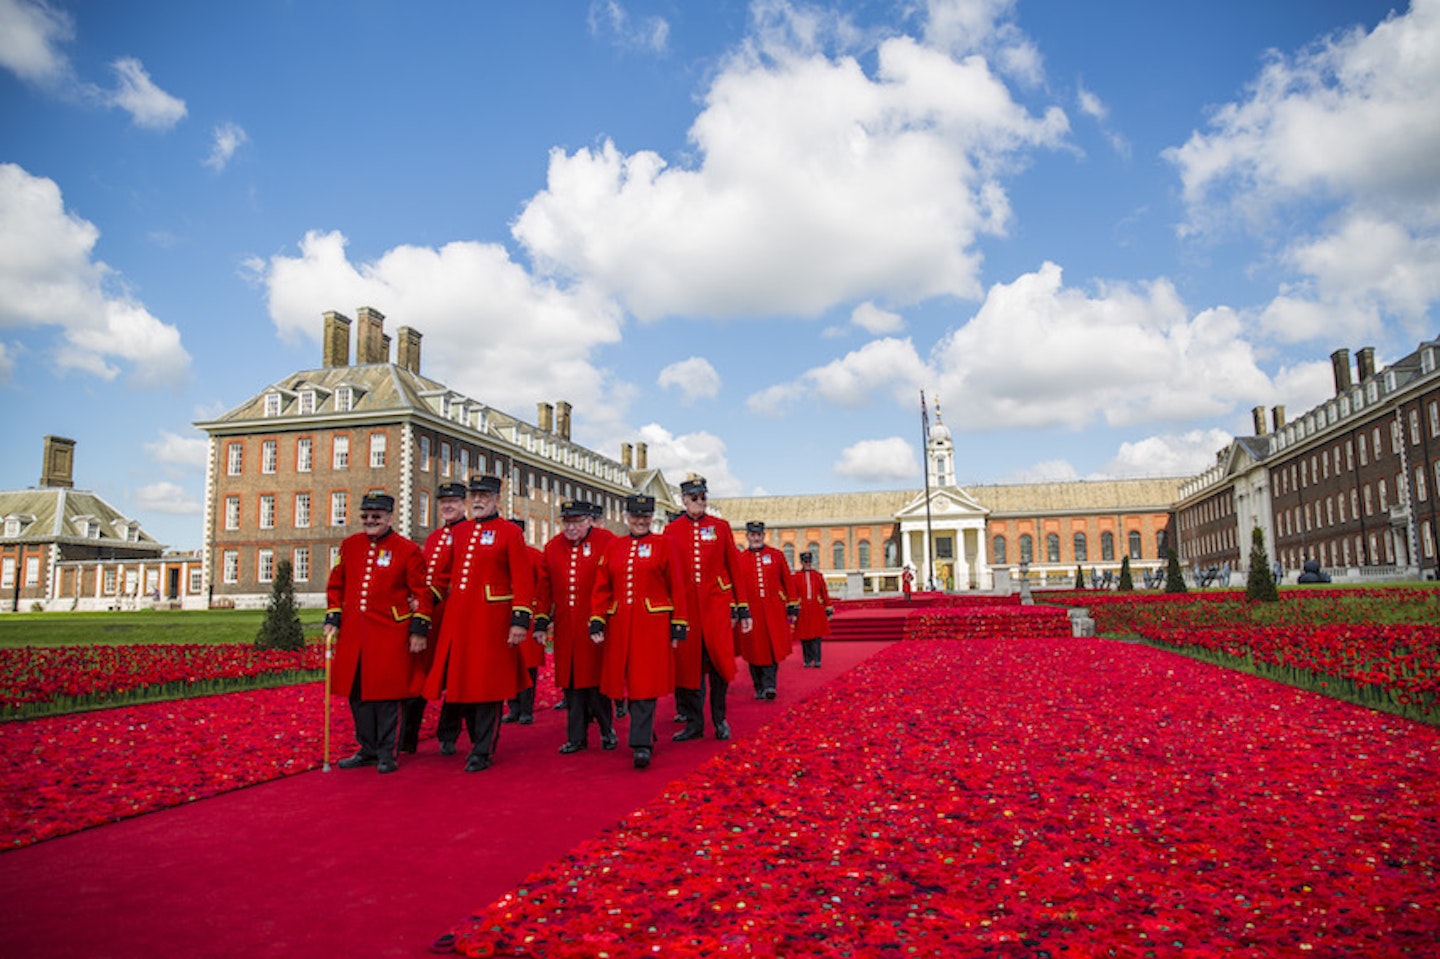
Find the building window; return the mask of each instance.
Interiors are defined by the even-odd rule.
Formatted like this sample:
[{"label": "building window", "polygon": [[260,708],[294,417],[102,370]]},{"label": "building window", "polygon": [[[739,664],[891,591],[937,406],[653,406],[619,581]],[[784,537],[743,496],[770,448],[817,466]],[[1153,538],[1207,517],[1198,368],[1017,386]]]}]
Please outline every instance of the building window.
[{"label": "building window", "polygon": [[296,528],[309,528],[311,521],[311,495],[308,491],[295,494],[294,524]]},{"label": "building window", "polygon": [[858,568],[863,569],[868,569],[871,565],[871,548],[868,540],[861,540],[857,546],[857,554]]},{"label": "building window", "polygon": [[12,556],[8,556],[0,560],[0,587],[10,589],[14,587],[16,571],[16,559]]},{"label": "building window", "polygon": [[387,439],[385,433],[371,433],[369,440],[369,464],[371,468],[383,468],[385,464],[386,445]]},{"label": "building window", "polygon": [[277,469],[278,456],[276,440],[265,440],[262,444],[262,473],[267,474],[274,474]]},{"label": "building window", "polygon": [[1076,532],[1073,537],[1073,541],[1074,557],[1077,563],[1087,561],[1088,557],[1087,542],[1085,533],[1081,532]]},{"label": "building window", "polygon": [[418,502],[418,524],[423,527],[428,527],[431,525],[430,520],[430,496],[428,492],[423,491],[419,493]]},{"label": "building window", "polygon": [[452,476],[451,445],[447,442],[441,442],[439,447],[440,473],[443,478],[448,478]]},{"label": "building window", "polygon": [[337,389],[335,395],[335,408],[337,412],[343,412],[351,410],[353,405],[353,388],[346,386],[342,386]]},{"label": "building window", "polygon": [[273,581],[274,575],[274,551],[270,548],[260,548],[257,553],[257,581],[263,583],[269,583]]},{"label": "building window", "polygon": [[240,496],[227,496],[225,501],[224,528],[228,531],[238,530],[240,526]]},{"label": "building window", "polygon": [[103,575],[103,592],[107,595],[115,595],[118,587],[118,579],[117,570],[113,568],[105,568]]},{"label": "building window", "polygon": [[1157,558],[1164,558],[1168,556],[1169,547],[1168,544],[1168,532],[1163,529],[1156,532],[1156,554]]},{"label": "building window", "polygon": [[1421,526],[1423,555],[1427,558],[1434,556],[1435,552],[1435,546],[1431,521],[1427,519]]},{"label": "building window", "polygon": [[1131,530],[1127,536],[1129,556],[1132,560],[1137,560],[1143,558],[1142,549],[1142,537],[1140,532]]},{"label": "building window", "polygon": [[296,466],[297,472],[311,472],[313,467],[313,440],[309,437],[302,437],[297,440],[296,457]]},{"label": "building window", "polygon": [[1102,561],[1114,561],[1115,557],[1115,548],[1114,533],[1107,531],[1101,534],[1101,543]]},{"label": "building window", "polygon": [[189,574],[189,594],[194,595],[201,593],[203,586],[203,569],[196,568],[191,570]]},{"label": "building window", "polygon": [[470,460],[470,454],[469,450],[465,448],[458,449],[458,459],[459,459],[457,476],[462,479],[467,479],[470,474],[469,462]]},{"label": "building window", "polygon": [[239,555],[238,550],[226,550],[223,554],[222,578],[224,583],[229,584],[238,583]]},{"label": "building window", "polygon": [[25,557],[25,578],[24,585],[27,587],[33,587],[39,585],[39,557],[34,555]]},{"label": "building window", "polygon": [[429,436],[421,436],[419,439],[419,469],[423,472],[429,472],[431,469],[431,441]]},{"label": "building window", "polygon": [[273,529],[275,525],[275,494],[261,494],[259,501],[259,525],[261,529]]},{"label": "building window", "polygon": [[19,537],[21,527],[20,520],[14,517],[5,519],[4,535],[8,538]]},{"label": "building window", "polygon": [[313,415],[316,407],[316,394],[314,390],[304,390],[299,393],[299,410],[300,415]]},{"label": "building window", "polygon": [[347,522],[347,491],[335,491],[332,492],[330,516],[330,525],[344,527]]},{"label": "building window", "polygon": [[292,571],[292,581],[297,582],[308,582],[310,577],[310,549],[306,547],[296,547],[293,554]]},{"label": "building window", "polygon": [[339,561],[339,557],[340,549],[338,545],[331,545],[329,549],[329,569],[333,570]]},{"label": "building window", "polygon": [[1388,500],[1387,485],[1385,479],[1381,479],[1377,481],[1378,495],[1378,503],[1379,509],[1382,513],[1388,509]]},{"label": "building window", "polygon": [[1421,441],[1420,422],[1418,409],[1414,409],[1409,412],[1408,418],[1410,430],[1411,445],[1419,445]]},{"label": "building window", "polygon": [[810,553],[814,557],[817,569],[820,567],[820,562],[822,557],[820,552],[818,542],[811,542],[807,543],[805,551]]},{"label": "building window", "polygon": [[1427,404],[1430,436],[1433,437],[1440,437],[1440,401],[1432,401]]},{"label": "building window", "polygon": [[269,417],[279,416],[281,409],[281,397],[279,393],[267,393],[264,400],[264,416]]},{"label": "building window", "polygon": [[846,555],[844,543],[838,541],[832,544],[832,554],[833,568],[838,569],[846,569]]},{"label": "building window", "polygon": [[783,544],[782,548],[782,552],[788,565],[792,568],[796,568],[796,551],[793,543],[788,542]]},{"label": "building window", "polygon": [[337,435],[333,437],[332,454],[332,470],[343,470],[348,469],[349,435]]},{"label": "building window", "polygon": [[1007,543],[1006,538],[1000,535],[995,535],[992,540],[992,563],[996,565],[1003,565],[1007,563]]},{"label": "building window", "polygon": [[243,460],[243,444],[239,442],[235,442],[227,444],[227,474],[233,476],[241,475]]},{"label": "building window", "polygon": [[1033,539],[1029,534],[1021,534],[1019,538],[1020,556],[1020,563],[1025,564],[1032,563],[1034,558]]}]

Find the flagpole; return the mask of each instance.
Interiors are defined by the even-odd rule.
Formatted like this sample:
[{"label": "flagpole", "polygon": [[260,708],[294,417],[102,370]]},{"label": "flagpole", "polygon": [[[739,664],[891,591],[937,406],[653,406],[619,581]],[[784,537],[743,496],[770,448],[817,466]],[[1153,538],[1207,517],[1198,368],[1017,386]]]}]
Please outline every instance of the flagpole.
[{"label": "flagpole", "polygon": [[928,411],[926,407],[923,388],[920,393],[922,412],[922,467],[925,479],[926,535],[925,544],[927,584],[929,591],[935,591],[935,582],[933,572],[932,547],[933,533],[932,526],[928,450]]},{"label": "flagpole", "polygon": [[331,697],[330,693],[332,662],[332,639],[328,631],[324,637],[324,677],[323,681],[324,715],[324,725],[322,771],[330,772],[331,706]]}]

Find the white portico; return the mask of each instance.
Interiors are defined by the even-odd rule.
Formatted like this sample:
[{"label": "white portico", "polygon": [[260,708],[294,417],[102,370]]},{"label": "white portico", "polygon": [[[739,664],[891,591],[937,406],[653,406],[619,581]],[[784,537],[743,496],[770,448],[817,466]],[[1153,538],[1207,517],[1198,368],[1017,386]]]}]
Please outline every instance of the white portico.
[{"label": "white portico", "polygon": [[[989,510],[955,484],[953,441],[949,429],[944,426],[937,400],[936,419],[927,436],[926,463],[929,491],[923,491],[897,513],[901,545],[901,563],[916,569],[916,588],[951,590],[989,590],[993,585],[985,550],[985,532]],[[930,538],[930,549],[926,548],[927,530]]]}]

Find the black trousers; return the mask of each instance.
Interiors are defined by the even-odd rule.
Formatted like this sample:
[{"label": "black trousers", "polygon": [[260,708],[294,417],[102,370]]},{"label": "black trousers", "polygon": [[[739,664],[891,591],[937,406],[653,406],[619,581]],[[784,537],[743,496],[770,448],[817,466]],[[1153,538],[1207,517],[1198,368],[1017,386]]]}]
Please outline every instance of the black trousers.
[{"label": "black trousers", "polygon": [[676,688],[675,695],[678,710],[685,720],[686,732],[703,733],[704,727],[704,688],[708,681],[711,722],[715,725],[725,721],[727,714],[726,708],[729,683],[716,671],[707,649],[702,649],[701,689]]},{"label": "black trousers", "polygon": [[629,703],[629,713],[630,717],[628,743],[631,748],[653,748],[655,742],[654,723],[657,701],[654,699],[638,700],[631,699]]},{"label": "black trousers", "polygon": [[361,695],[361,669],[358,663],[349,699],[354,722],[356,739],[362,754],[379,758],[396,759],[396,739],[400,716],[400,700],[362,700]]},{"label": "black trousers", "polygon": [[820,665],[821,661],[821,644],[822,640],[819,638],[801,640],[803,660],[806,664]]},{"label": "black trousers", "polygon": [[587,743],[589,725],[593,720],[599,727],[602,738],[609,738],[614,735],[613,708],[611,700],[600,692],[598,687],[566,690],[567,730],[567,741],[577,745]]},{"label": "black trousers", "polygon": [[760,665],[750,664],[749,669],[755,691],[758,695],[768,689],[773,689],[777,688],[778,664]]},{"label": "black trousers", "polygon": [[422,696],[401,701],[400,718],[400,727],[398,735],[400,752],[417,752],[420,734],[427,702]]},{"label": "black trousers", "polygon": [[491,757],[497,748],[501,725],[500,720],[504,704],[502,700],[475,704],[457,704],[458,708],[464,710],[463,716],[472,740],[471,756]]},{"label": "black trousers", "polygon": [[539,671],[537,667],[529,667],[528,670],[532,685],[518,693],[516,697],[509,701],[509,711],[511,716],[518,718],[527,716],[533,719],[535,697]]},{"label": "black trousers", "polygon": [[475,742],[474,719],[473,710],[469,705],[447,702],[442,705],[437,726],[437,739],[443,743],[454,743],[458,741],[463,722],[472,744]]}]

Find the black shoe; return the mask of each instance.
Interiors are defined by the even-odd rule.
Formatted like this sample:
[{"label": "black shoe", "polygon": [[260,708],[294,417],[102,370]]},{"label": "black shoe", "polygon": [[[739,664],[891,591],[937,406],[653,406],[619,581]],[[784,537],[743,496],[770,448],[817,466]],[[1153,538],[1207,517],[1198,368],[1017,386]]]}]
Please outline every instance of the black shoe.
[{"label": "black shoe", "polygon": [[773,688],[767,688],[764,692],[764,699],[772,701],[777,697],[777,690]]},{"label": "black shoe", "polygon": [[458,749],[455,741],[441,741],[439,745],[439,751],[441,755],[447,756],[454,755]]},{"label": "black shoe", "polygon": [[518,718],[517,714],[512,712],[504,715],[500,721],[507,724],[512,724],[517,722]]},{"label": "black shoe", "polygon": [[602,733],[601,740],[602,748],[607,751],[612,751],[618,747],[618,735],[612,731],[607,735]]},{"label": "black shoe", "polygon": [[470,773],[478,772],[488,769],[491,765],[491,758],[487,755],[483,755],[471,754],[467,759],[464,769],[465,772]]},{"label": "black shoe", "polygon": [[552,709],[557,710],[563,710],[567,709],[567,701],[563,698],[552,707]]},{"label": "black shoe", "polygon": [[394,758],[388,757],[380,759],[377,764],[379,774],[393,773],[398,770],[398,763]]},{"label": "black shoe", "polygon": [[572,754],[586,749],[588,744],[571,742],[567,741],[558,750],[560,754]]},{"label": "black shoe", "polygon": [[378,758],[374,755],[357,752],[351,756],[341,760],[337,764],[338,768],[344,769],[348,769],[374,765],[378,764]]},{"label": "black shoe", "polygon": [[643,769],[648,767],[650,763],[652,754],[650,748],[636,747],[633,753],[633,766],[638,769]]},{"label": "black shoe", "polygon": [[534,723],[534,719],[533,714],[526,714],[519,717],[518,724],[525,725],[530,725]]},{"label": "black shoe", "polygon": [[688,726],[672,735],[672,740],[676,742],[681,742],[703,738],[703,729],[695,729]]},{"label": "black shoe", "polygon": [[731,737],[731,729],[727,721],[722,721],[715,724],[715,738],[718,740],[729,740]]}]

